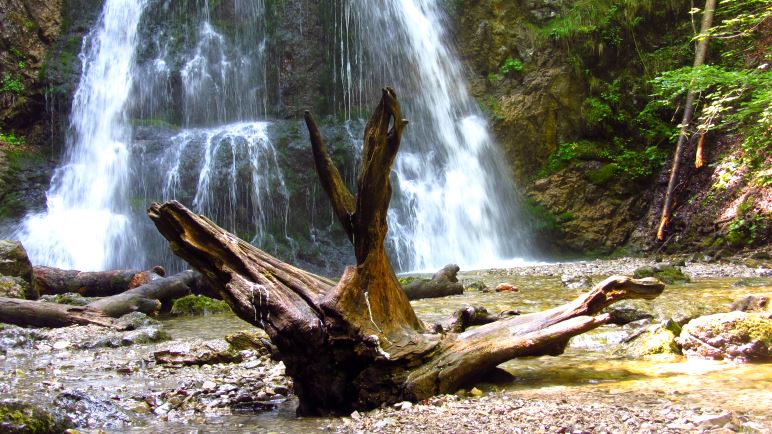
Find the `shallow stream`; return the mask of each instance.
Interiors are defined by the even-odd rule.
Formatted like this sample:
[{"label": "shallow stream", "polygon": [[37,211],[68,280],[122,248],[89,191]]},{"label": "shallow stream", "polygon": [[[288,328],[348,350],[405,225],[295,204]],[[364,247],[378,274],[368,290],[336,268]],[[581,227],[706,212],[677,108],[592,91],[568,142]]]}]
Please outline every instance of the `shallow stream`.
[{"label": "shallow stream", "polygon": [[[592,399],[593,395],[624,394],[628,392],[651,394],[676,402],[697,407],[714,407],[756,415],[772,425],[772,364],[736,364],[728,362],[686,360],[679,356],[655,357],[648,359],[634,359],[614,352],[626,334],[620,326],[605,326],[572,340],[565,354],[558,357],[539,357],[513,360],[500,366],[512,376],[502,375],[475,386],[485,392],[506,390],[526,396],[533,394],[558,394],[570,399]],[[131,397],[180,387],[178,377],[153,375],[146,363],[162,344],[133,345],[128,347],[80,350],[59,347],[50,339],[11,350],[4,356],[0,352],[0,397],[18,397],[50,405],[52,395],[65,390],[81,391],[91,396],[112,400],[125,408]],[[571,300],[583,290],[565,288],[557,277],[538,277],[502,276],[487,271],[461,275],[464,281],[483,280],[490,288],[505,280],[519,288],[518,292],[492,292],[468,291],[463,295],[412,302],[419,316],[427,322],[439,320],[465,304],[482,305],[492,312],[510,309],[531,312],[547,309]],[[271,411],[248,414],[226,414],[197,417],[187,424],[168,422],[151,413],[129,413],[132,427],[119,424],[103,428],[110,432],[316,432],[335,423],[335,419],[298,418],[294,416],[295,401],[289,400]],[[652,313],[657,321],[680,316],[727,311],[732,301],[750,293],[772,293],[772,285],[751,288],[733,286],[737,278],[702,279],[693,283],[668,285],[663,295],[652,301],[627,301],[620,304]],[[173,318],[162,322],[174,341],[220,338],[251,326],[231,314],[188,318]]]}]

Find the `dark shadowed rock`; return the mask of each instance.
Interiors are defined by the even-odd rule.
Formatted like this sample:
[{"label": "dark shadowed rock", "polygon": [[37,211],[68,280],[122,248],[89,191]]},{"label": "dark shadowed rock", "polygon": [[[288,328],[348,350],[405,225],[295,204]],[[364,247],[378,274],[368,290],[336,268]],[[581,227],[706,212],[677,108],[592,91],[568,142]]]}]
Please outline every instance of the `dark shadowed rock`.
[{"label": "dark shadowed rock", "polygon": [[64,416],[54,413],[48,411],[35,405],[17,400],[4,400],[0,402],[0,432],[7,434],[25,434],[29,433],[42,434],[59,434],[70,428],[75,428],[73,422]]}]

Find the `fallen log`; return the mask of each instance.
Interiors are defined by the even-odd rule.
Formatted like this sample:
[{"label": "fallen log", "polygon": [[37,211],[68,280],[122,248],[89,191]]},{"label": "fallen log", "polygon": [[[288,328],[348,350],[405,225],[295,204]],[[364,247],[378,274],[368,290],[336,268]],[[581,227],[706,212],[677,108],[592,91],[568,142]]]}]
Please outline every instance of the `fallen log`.
[{"label": "fallen log", "polygon": [[239,317],[265,330],[278,349],[299,398],[298,414],[346,414],[356,409],[367,409],[407,400],[416,401],[463,387],[503,362],[516,357],[561,354],[570,338],[609,322],[609,315],[592,316],[611,303],[628,298],[655,298],[665,286],[651,278],[638,280],[619,276],[610,277],[574,301],[550,310],[501,320],[461,333],[432,333],[416,315],[403,292],[386,255],[387,209],[391,197],[390,172],[405,126],[394,91],[387,87],[365,129],[362,163],[356,183],[357,195],[350,193],[328,153],[311,113],[305,115],[317,171],[339,222],[353,246],[357,265],[347,267],[337,283],[284,263],[220,228],[206,217],[195,214],[176,201],[152,205],[147,212],[174,252],[207,278]]},{"label": "fallen log", "polygon": [[200,274],[192,270],[187,270],[169,277],[157,278],[145,284],[115,295],[98,299],[85,306],[76,306],[38,301],[31,301],[7,298],[0,298],[0,322],[24,326],[49,327],[63,327],[74,325],[93,324],[110,327],[115,326],[111,318],[117,318],[132,312],[139,312],[150,314],[157,312],[165,305],[170,305],[173,300],[189,294],[214,295],[210,287]]},{"label": "fallen log", "polygon": [[131,312],[137,311],[148,314],[161,310],[164,305],[170,306],[171,301],[190,294],[212,294],[203,282],[201,275],[193,270],[187,270],[169,277],[155,279],[145,284],[128,290],[122,293],[107,297],[101,298],[90,303],[86,306],[116,318]]},{"label": "fallen log", "polygon": [[84,272],[76,270],[65,270],[44,266],[35,266],[33,270],[33,284],[38,290],[40,295],[53,295],[71,292],[87,297],[102,297],[115,295],[147,283],[157,278],[165,276],[165,271],[163,267],[157,266],[150,270],[145,271],[127,270],[117,270],[94,272]]},{"label": "fallen log", "polygon": [[19,299],[0,297],[0,323],[5,323],[23,326],[44,327],[65,327],[73,325],[84,325],[93,324],[108,327],[114,327],[114,319],[99,310],[86,306],[76,306]]},{"label": "fallen log", "polygon": [[463,284],[459,282],[456,276],[460,268],[454,264],[449,264],[433,275],[430,280],[414,280],[403,285],[402,288],[409,300],[414,300],[428,298],[435,298],[448,296],[462,294],[464,290]]}]

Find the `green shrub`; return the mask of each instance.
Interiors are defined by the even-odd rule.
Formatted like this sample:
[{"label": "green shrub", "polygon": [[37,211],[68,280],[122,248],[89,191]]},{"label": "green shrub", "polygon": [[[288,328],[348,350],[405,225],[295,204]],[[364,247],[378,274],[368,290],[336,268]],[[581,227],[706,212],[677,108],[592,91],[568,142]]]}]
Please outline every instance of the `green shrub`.
[{"label": "green shrub", "polygon": [[512,72],[522,72],[524,68],[524,64],[521,60],[508,57],[504,62],[500,68],[500,75],[506,75]]},{"label": "green shrub", "polygon": [[0,93],[8,93],[21,94],[25,90],[25,86],[19,77],[12,76],[6,73],[0,83]]}]

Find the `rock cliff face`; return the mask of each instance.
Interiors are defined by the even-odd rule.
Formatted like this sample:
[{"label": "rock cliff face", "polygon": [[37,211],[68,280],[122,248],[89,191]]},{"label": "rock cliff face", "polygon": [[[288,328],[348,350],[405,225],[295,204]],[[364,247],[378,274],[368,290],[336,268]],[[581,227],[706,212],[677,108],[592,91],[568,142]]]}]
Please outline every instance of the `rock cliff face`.
[{"label": "rock cliff face", "polygon": [[8,0],[0,4],[0,82],[0,222],[7,217],[18,217],[31,208],[41,207],[44,203],[44,194],[52,166],[43,150],[50,142],[49,130],[46,126],[46,92],[45,67],[50,47],[57,41],[62,24],[62,0]]},{"label": "rock cliff face", "polygon": [[[472,90],[480,105],[488,114],[494,134],[508,157],[513,176],[530,199],[528,211],[544,247],[553,252],[573,251],[578,254],[607,254],[620,249],[627,253],[659,248],[654,237],[674,144],[665,134],[651,141],[641,120],[650,90],[649,81],[660,72],[692,64],[693,52],[687,2],[674,1],[655,8],[648,2],[628,2],[624,6],[604,3],[593,6],[577,1],[545,0],[461,0],[447,3],[455,21],[459,52],[466,62]],[[737,150],[740,141],[719,134],[706,137],[710,168],[683,171],[672,239],[667,248],[691,250],[731,248],[760,243],[769,238],[769,225],[758,225],[758,217],[732,220],[742,228],[732,232],[725,213],[739,206],[754,210],[749,215],[769,214],[769,187],[750,188],[740,179],[723,192],[712,188],[720,178],[728,176],[723,160]],[[660,119],[661,125],[672,128],[673,120]]]}]

